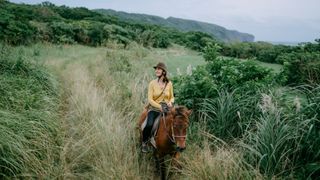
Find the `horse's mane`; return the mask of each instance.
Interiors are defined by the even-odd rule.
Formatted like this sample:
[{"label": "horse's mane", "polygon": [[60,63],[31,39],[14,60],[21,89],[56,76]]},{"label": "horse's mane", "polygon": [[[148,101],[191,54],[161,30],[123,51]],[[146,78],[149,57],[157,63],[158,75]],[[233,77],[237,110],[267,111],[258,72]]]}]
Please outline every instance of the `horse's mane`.
[{"label": "horse's mane", "polygon": [[188,117],[187,113],[188,109],[184,106],[176,106],[175,108],[174,106],[173,115],[174,116],[181,116],[185,118],[185,119],[189,119],[186,117]]}]

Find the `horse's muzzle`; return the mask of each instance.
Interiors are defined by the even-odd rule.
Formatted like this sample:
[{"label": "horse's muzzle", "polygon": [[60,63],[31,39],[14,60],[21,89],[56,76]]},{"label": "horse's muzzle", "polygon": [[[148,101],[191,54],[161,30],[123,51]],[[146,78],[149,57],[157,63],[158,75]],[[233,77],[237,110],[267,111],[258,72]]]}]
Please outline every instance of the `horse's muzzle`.
[{"label": "horse's muzzle", "polygon": [[176,146],[176,151],[178,152],[182,152],[187,148],[184,147],[182,148],[178,146],[177,148]]}]

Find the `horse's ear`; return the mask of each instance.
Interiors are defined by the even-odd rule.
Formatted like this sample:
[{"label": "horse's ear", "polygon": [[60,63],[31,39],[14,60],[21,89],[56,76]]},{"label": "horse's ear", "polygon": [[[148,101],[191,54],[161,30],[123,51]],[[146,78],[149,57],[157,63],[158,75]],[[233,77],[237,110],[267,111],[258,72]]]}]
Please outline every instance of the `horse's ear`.
[{"label": "horse's ear", "polygon": [[187,115],[190,116],[192,112],[191,108],[190,110],[187,111]]}]

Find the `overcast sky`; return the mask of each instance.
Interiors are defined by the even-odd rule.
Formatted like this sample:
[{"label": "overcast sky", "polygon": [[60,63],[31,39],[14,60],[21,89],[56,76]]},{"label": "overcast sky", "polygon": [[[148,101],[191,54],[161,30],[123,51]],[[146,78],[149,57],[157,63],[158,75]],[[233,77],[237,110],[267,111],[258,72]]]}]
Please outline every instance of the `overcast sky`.
[{"label": "overcast sky", "polygon": [[[141,13],[160,16],[166,18],[170,16],[175,17],[202,21],[216,24],[225,27],[225,28],[253,34],[256,41],[262,40],[267,41],[280,41],[301,42],[312,41],[317,38],[320,38],[320,0],[63,0],[49,0],[56,5],[65,5],[71,7],[86,7],[90,9],[100,8],[111,9],[133,13]],[[12,2],[19,3],[38,4],[45,0],[10,0]]]}]

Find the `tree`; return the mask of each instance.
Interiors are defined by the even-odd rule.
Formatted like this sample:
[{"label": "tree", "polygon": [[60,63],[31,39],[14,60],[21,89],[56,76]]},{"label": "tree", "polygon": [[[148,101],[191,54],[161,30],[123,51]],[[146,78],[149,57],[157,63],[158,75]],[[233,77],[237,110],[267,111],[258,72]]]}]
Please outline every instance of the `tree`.
[{"label": "tree", "polygon": [[204,48],[203,53],[203,54],[205,61],[209,62],[212,61],[213,61],[217,58],[219,54],[218,51],[222,48],[217,44],[210,43]]}]

